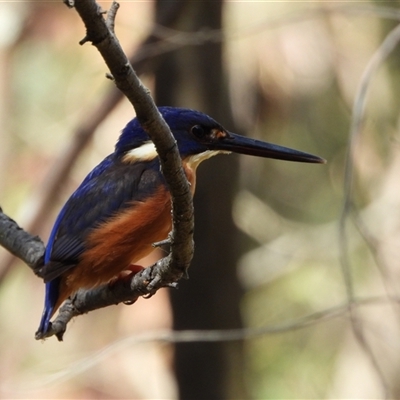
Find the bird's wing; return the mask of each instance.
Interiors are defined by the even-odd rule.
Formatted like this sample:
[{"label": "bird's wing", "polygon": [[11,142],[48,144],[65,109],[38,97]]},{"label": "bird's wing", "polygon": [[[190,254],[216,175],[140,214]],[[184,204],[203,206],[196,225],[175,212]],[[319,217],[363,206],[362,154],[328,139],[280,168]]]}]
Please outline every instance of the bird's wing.
[{"label": "bird's wing", "polygon": [[136,201],[141,201],[155,191],[159,184],[165,184],[159,168],[158,158],[147,162],[140,162],[132,164],[127,164],[113,160],[110,155],[89,174],[63,207],[56,221],[50,236],[45,255],[45,264],[41,271],[45,282],[51,281],[78,263],[79,257],[85,250],[85,240],[91,231],[109,218]]}]

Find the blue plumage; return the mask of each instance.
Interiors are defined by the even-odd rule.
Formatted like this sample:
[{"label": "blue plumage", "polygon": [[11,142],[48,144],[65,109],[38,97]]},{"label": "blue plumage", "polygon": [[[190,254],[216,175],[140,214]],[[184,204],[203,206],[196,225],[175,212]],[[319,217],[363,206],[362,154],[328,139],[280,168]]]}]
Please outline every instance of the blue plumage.
[{"label": "blue plumage", "polygon": [[[159,107],[160,112],[170,128],[178,144],[180,155],[184,158],[189,155],[199,153],[208,150],[208,146],[198,141],[194,135],[191,140],[187,140],[190,128],[197,125],[201,125],[207,130],[215,129],[224,130],[221,125],[209,116],[198,111],[186,109],[170,107]],[[138,120],[135,118],[128,123],[122,132],[118,141],[115,147],[115,154],[121,155],[127,151],[137,147],[150,140],[150,138],[140,125]]]},{"label": "blue plumage", "polygon": [[[49,327],[50,319],[62,301],[81,287],[89,287],[104,283],[128,267],[132,259],[137,259],[149,253],[153,242],[165,238],[171,225],[170,200],[165,181],[161,172],[158,158],[147,134],[140,125],[137,119],[133,119],[126,126],[122,132],[113,152],[91,171],[65,204],[57,218],[49,238],[41,271],[46,283],[45,305],[37,337],[43,337]],[[227,131],[217,122],[205,114],[192,110],[160,106],[159,110],[169,126],[177,142],[187,176],[194,189],[196,167],[201,161],[220,152],[236,152],[264,157],[306,162],[324,162],[320,158],[309,154],[254,140],[245,138]],[[136,153],[135,149],[144,150]]]},{"label": "blue plumage", "polygon": [[85,239],[91,231],[111,217],[118,211],[122,211],[130,205],[132,201],[141,201],[154,192],[158,185],[164,182],[157,159],[147,163],[137,163],[133,165],[126,165],[116,159],[114,154],[109,156],[89,174],[63,207],[55,223],[49,238],[45,254],[45,265],[42,269],[42,275],[46,284],[45,308],[39,330],[45,332],[48,328],[49,319],[58,298],[58,289],[60,282],[60,276],[79,263],[79,258],[85,250]]}]

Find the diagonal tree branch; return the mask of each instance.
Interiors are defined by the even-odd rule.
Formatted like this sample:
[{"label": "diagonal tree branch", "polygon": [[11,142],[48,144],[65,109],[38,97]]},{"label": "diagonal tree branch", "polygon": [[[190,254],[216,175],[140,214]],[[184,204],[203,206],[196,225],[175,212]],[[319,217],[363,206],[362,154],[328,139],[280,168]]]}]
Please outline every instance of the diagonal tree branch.
[{"label": "diagonal tree branch", "polygon": [[[87,33],[81,43],[90,42],[99,50],[108,67],[116,85],[134,106],[138,120],[154,142],[159,154],[162,170],[170,190],[173,207],[173,230],[170,237],[171,253],[154,265],[135,275],[131,280],[118,282],[114,286],[105,285],[90,291],[80,291],[61,308],[59,315],[56,319],[50,332],[43,336],[37,334],[36,339],[56,335],[61,341],[67,325],[73,317],[95,309],[122,302],[133,303],[140,295],[152,296],[160,287],[176,287],[176,281],[185,276],[193,255],[193,210],[192,197],[186,177],[183,171],[177,146],[168,126],[162,118],[150,95],[149,90],[143,86],[133,69],[112,30],[118,5],[114,2],[112,7],[113,11],[106,20],[103,12],[95,0],[77,0],[67,2],[69,7],[74,6],[86,26]],[[16,223],[0,212],[0,227],[2,232],[18,232],[18,239],[12,239],[9,244],[0,237],[2,244],[27,263],[38,274],[36,267],[44,252],[43,242],[21,230]],[[21,246],[14,248],[11,241],[21,240]],[[30,254],[30,247],[36,249],[34,255]]]},{"label": "diagonal tree branch", "polygon": [[[113,12],[106,21],[99,5],[93,0],[76,0],[73,5],[84,22],[87,32],[81,44],[90,41],[99,51],[108,67],[116,85],[129,100],[135,109],[138,120],[154,142],[159,154],[161,166],[170,190],[173,204],[173,230],[171,236],[171,253],[151,267],[134,276],[129,285],[119,285],[118,289],[129,289],[129,298],[124,301],[134,302],[140,295],[152,295],[161,287],[169,286],[185,275],[193,255],[193,211],[192,198],[187,180],[182,168],[177,146],[168,126],[162,118],[150,95],[148,89],[144,87],[134,71],[112,30],[117,6],[114,1],[112,8]],[[88,309],[81,306],[79,300],[83,300],[84,306],[88,301],[98,309],[96,301],[102,306],[119,302],[107,295],[117,290],[111,290],[107,285],[92,291],[90,295],[80,291],[72,300],[72,307],[63,309],[71,310],[72,314],[76,315],[72,310],[79,310],[80,314]],[[58,318],[54,324],[53,331],[48,334],[56,334],[61,341],[67,324],[58,323]],[[37,339],[43,338],[38,334]],[[90,301],[95,299],[94,304]],[[78,304],[77,308],[74,303]]]},{"label": "diagonal tree branch", "polygon": [[[111,86],[108,92],[93,110],[89,111],[85,114],[85,118],[80,121],[72,134],[72,138],[68,145],[58,157],[56,162],[52,167],[44,185],[38,191],[40,196],[35,209],[32,214],[32,218],[26,222],[25,227],[27,231],[38,232],[54,203],[54,199],[62,186],[76,160],[89,143],[99,125],[112,111],[118,104],[124,96],[122,92]],[[156,46],[158,48],[165,46],[166,37],[158,35],[159,25],[167,25],[178,18],[182,13],[184,9],[181,3],[166,3],[161,14],[156,16],[156,20],[152,29],[134,53],[129,58],[130,62],[139,75],[144,72],[153,71],[159,59],[156,54],[148,51],[148,47]],[[0,283],[10,270],[15,260],[12,254],[5,254],[0,263]]]}]

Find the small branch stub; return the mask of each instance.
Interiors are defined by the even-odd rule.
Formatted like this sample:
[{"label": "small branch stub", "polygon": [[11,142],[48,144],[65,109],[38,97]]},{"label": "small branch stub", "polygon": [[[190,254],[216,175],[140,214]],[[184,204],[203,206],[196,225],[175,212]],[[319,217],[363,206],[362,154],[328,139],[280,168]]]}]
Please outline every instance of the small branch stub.
[{"label": "small branch stub", "polygon": [[116,1],[113,1],[109,10],[107,13],[106,23],[111,33],[115,35],[115,20],[117,12],[120,6]]}]

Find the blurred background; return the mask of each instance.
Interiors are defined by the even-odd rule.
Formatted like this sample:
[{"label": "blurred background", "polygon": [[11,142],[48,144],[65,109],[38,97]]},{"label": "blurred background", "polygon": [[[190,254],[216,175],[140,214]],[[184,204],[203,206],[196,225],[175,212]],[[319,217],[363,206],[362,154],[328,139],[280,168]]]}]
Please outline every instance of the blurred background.
[{"label": "blurred background", "polygon": [[[344,202],[345,167],[353,105],[361,77],[372,56],[400,19],[396,2],[252,2],[124,1],[117,16],[116,33],[146,86],[150,88],[158,104],[191,107],[208,113],[232,131],[313,153],[328,159],[327,165],[310,165],[235,156],[215,157],[199,167],[196,200],[196,253],[188,281],[181,281],[177,291],[160,290],[151,300],[141,299],[132,306],[115,306],[77,318],[69,325],[63,344],[51,338],[41,343],[33,339],[43,307],[44,284],[24,265],[0,248],[0,398],[177,399],[383,398],[400,396],[399,241],[400,237],[399,66],[399,49],[394,51],[368,83],[368,94],[362,129],[351,161],[355,171],[345,232],[338,229]],[[0,2],[0,203],[3,211],[32,233],[46,241],[53,222],[62,204],[85,176],[112,149],[121,129],[134,115],[132,107],[105,77],[107,68],[93,45],[78,46],[86,31],[76,12],[57,1]],[[265,327],[266,333],[240,342],[167,344],[151,341],[134,342],[131,336],[167,329],[225,329]],[[161,254],[155,254],[143,263],[151,264]]]}]

